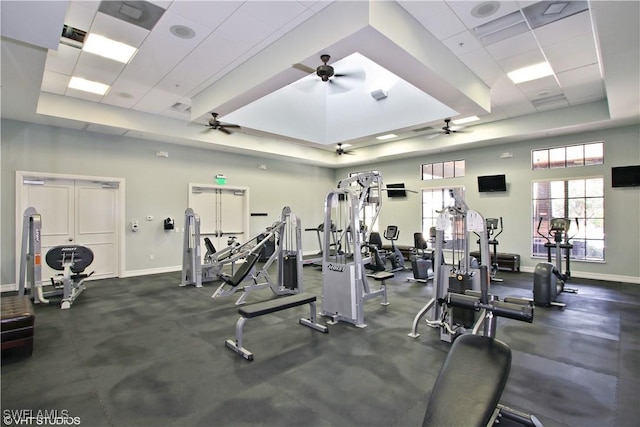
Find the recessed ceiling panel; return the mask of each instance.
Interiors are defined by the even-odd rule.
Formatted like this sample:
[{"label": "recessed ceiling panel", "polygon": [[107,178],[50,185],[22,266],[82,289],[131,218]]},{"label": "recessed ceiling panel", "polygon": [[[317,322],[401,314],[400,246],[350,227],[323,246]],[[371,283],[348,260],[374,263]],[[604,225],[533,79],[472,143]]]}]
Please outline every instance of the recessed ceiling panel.
[{"label": "recessed ceiling panel", "polygon": [[[355,53],[332,64],[336,75],[324,83],[316,74],[311,74],[299,80],[225,116],[225,121],[237,123],[244,127],[323,145],[328,145],[361,138],[457,115],[457,112],[360,54]],[[377,101],[371,93],[382,90],[387,96]]]}]

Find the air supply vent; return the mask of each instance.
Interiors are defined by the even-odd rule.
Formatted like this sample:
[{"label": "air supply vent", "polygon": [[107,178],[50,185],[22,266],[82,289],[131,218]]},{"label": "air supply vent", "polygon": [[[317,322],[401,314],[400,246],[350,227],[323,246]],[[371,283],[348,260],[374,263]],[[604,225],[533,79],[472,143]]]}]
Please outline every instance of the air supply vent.
[{"label": "air supply vent", "polygon": [[87,32],[64,24],[62,31],[60,42],[61,43],[75,48],[82,49],[85,37]]},{"label": "air supply vent", "polygon": [[151,31],[158,21],[163,16],[165,9],[147,1],[121,1],[109,0],[101,2],[98,11],[113,17]]},{"label": "air supply vent", "polygon": [[182,102],[177,102],[170,107],[171,110],[183,113],[190,113],[191,109],[191,108],[188,104],[180,103]]},{"label": "air supply vent", "polygon": [[420,132],[424,132],[429,131],[436,130],[435,128],[431,126],[420,128],[411,130],[416,133]]}]

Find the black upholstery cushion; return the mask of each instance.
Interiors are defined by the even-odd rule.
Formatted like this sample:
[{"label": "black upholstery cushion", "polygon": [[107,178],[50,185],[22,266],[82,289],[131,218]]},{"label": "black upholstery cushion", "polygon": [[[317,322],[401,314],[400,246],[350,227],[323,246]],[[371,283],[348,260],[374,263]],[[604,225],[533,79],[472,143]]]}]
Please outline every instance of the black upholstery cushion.
[{"label": "black upholstery cushion", "polygon": [[294,295],[278,298],[255,304],[239,308],[238,311],[244,318],[252,318],[298,306],[311,303],[316,301],[316,296],[309,293],[301,293]]},{"label": "black upholstery cushion", "polygon": [[452,346],[440,372],[432,391],[423,422],[423,426],[463,426],[468,427],[479,426],[486,426],[499,401],[507,380],[511,364],[511,349],[504,343],[489,337],[467,334],[457,338]]}]

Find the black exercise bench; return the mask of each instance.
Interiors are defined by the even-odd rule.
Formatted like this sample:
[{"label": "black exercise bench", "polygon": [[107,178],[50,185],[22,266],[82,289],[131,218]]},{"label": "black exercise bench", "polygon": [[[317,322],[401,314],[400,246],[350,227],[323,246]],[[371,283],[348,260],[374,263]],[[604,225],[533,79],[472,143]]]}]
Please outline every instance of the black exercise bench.
[{"label": "black exercise bench", "polygon": [[310,315],[308,319],[304,318],[299,319],[299,323],[306,326],[324,333],[328,333],[327,326],[316,323],[316,296],[309,293],[300,293],[293,295],[274,299],[263,302],[241,307],[237,310],[241,316],[236,323],[236,329],[235,340],[231,339],[226,340],[225,346],[237,353],[249,361],[253,361],[253,355],[250,351],[243,347],[243,328],[248,318],[249,319],[303,305],[310,304]]}]

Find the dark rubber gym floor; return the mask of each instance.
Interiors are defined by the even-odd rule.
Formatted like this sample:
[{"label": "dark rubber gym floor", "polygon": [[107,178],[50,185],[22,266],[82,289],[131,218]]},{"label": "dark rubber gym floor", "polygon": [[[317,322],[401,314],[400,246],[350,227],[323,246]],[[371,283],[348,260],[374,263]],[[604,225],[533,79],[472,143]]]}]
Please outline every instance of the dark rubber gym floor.
[{"label": "dark rubber gym floor", "polygon": [[[379,298],[366,301],[364,330],[345,323],[329,326],[329,335],[298,325],[297,318],[308,315],[308,305],[249,320],[245,326],[245,346],[256,355],[251,363],[226,348],[223,341],[234,336],[237,317],[234,301],[239,294],[212,301],[213,283],[199,289],[179,287],[180,273],[88,282],[87,288],[70,310],[60,310],[57,305],[36,305],[35,351],[31,359],[3,354],[2,373],[2,413],[5,426],[7,410],[63,410],[86,426],[342,426],[420,426],[430,392],[450,345],[439,340],[438,332],[421,323],[417,340],[408,337],[413,318],[432,294],[432,285],[405,281],[412,272],[399,272],[388,284],[390,306],[380,306]],[[640,415],[640,285],[577,279],[570,284],[580,289],[578,294],[561,294],[560,300],[567,303],[567,309],[536,308],[534,324],[499,319],[497,338],[511,345],[514,361],[502,404],[536,415],[545,426],[637,426]],[[499,272],[505,282],[491,285],[492,294],[531,297],[532,274]],[[321,295],[321,273],[313,267],[304,267],[305,290]],[[273,298],[269,289],[251,293],[249,303]],[[465,411],[452,400],[451,411]]]}]

